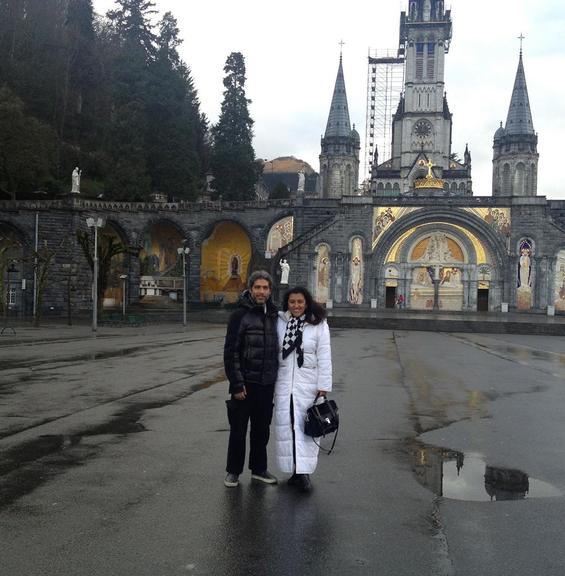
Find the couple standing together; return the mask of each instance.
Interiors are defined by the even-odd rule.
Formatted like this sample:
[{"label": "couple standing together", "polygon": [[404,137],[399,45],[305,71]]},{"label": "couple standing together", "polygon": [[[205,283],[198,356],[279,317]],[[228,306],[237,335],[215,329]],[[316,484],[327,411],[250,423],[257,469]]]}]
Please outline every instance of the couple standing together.
[{"label": "couple standing together", "polygon": [[267,469],[267,452],[273,408],[275,412],[275,451],[277,464],[282,472],[292,474],[287,482],[305,491],[311,490],[310,475],[316,468],[319,448],[312,438],[303,434],[306,411],[319,396],[325,396],[332,386],[332,368],[329,330],[325,317],[325,311],[304,287],[291,288],[283,298],[282,311],[278,312],[271,299],[273,284],[270,274],[264,270],[251,273],[247,289],[239,299],[238,308],[229,319],[224,350],[224,362],[231,397],[227,402],[230,429],[225,484],[229,487],[236,487],[244,467],[248,423],[250,426],[250,444],[249,465],[253,480],[275,485],[278,481]]}]

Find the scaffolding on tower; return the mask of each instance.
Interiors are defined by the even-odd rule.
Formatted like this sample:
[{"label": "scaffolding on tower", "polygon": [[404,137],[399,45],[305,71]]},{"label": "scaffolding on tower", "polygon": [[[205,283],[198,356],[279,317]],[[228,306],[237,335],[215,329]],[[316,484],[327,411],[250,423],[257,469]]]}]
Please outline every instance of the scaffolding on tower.
[{"label": "scaffolding on tower", "polygon": [[404,51],[402,46],[397,50],[369,50],[368,59],[366,123],[364,170],[364,177],[365,181],[369,180],[374,159],[375,149],[378,148],[381,161],[389,160],[391,153],[392,129],[392,120],[402,93],[404,82]]}]

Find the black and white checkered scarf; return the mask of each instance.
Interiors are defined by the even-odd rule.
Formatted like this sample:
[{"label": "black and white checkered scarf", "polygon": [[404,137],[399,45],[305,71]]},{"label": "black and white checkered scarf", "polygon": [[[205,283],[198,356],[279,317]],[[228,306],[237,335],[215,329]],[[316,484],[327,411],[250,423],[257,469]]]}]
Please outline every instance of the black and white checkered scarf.
[{"label": "black and white checkered scarf", "polygon": [[282,356],[284,360],[286,358],[291,354],[293,350],[296,350],[297,358],[297,363],[299,367],[302,367],[304,359],[302,345],[302,335],[304,327],[305,315],[299,317],[301,318],[292,317],[288,320],[282,346]]}]

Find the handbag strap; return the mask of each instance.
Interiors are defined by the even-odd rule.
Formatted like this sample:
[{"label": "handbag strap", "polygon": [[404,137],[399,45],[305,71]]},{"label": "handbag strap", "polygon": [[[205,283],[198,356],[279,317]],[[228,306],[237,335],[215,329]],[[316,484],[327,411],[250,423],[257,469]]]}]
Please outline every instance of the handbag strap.
[{"label": "handbag strap", "polygon": [[333,451],[336,441],[339,430],[339,428],[338,427],[334,433],[334,436],[331,448],[329,450],[323,447],[320,443],[316,442],[316,440],[314,437],[313,440],[314,442],[319,448],[321,450],[328,455]]}]

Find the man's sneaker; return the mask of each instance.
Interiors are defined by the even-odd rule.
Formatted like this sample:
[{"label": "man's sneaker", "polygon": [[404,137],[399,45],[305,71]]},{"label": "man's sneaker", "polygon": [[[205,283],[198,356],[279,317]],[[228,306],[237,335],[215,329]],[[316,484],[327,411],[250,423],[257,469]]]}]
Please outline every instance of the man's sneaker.
[{"label": "man's sneaker", "polygon": [[239,478],[238,474],[228,473],[226,477],[225,476],[224,485],[227,487],[237,487],[239,483]]},{"label": "man's sneaker", "polygon": [[263,483],[272,484],[277,484],[278,481],[276,477],[271,474],[267,471],[262,471],[264,472],[252,473],[252,479],[263,482]]}]

